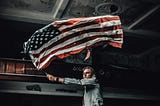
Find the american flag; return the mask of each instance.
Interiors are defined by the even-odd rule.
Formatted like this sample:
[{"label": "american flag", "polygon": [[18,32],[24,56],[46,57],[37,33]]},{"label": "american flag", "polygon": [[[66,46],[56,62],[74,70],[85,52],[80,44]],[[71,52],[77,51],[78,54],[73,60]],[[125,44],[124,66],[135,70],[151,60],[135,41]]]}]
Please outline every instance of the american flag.
[{"label": "american flag", "polygon": [[108,44],[114,47],[122,48],[123,38],[123,32],[120,17],[118,16],[105,15],[105,16],[88,17],[82,18],[75,18],[64,20],[55,21],[48,25],[38,30],[32,35],[28,41],[24,43],[24,51],[28,53],[29,53],[30,56],[33,63],[37,68],[39,70],[47,68],[52,61],[56,59],[62,59],[66,57],[70,56],[74,54],[77,54],[86,49],[92,48],[92,47],[101,45],[106,44]]}]

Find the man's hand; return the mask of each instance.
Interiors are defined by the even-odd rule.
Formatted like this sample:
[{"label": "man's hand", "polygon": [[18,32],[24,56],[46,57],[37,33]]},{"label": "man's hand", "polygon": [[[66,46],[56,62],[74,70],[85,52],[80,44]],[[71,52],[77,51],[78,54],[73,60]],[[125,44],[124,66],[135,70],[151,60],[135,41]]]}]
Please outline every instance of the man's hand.
[{"label": "man's hand", "polygon": [[57,77],[54,76],[50,74],[46,74],[47,78],[51,81],[56,81]]}]

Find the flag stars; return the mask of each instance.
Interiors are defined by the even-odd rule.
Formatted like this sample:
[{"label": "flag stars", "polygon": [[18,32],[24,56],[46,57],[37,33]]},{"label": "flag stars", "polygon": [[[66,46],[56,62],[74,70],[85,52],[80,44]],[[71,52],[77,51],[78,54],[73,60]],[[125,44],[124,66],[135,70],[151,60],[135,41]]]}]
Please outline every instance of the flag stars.
[{"label": "flag stars", "polygon": [[37,44],[38,44],[38,41],[34,42]]},{"label": "flag stars", "polygon": [[46,33],[47,35],[51,33],[49,32]]},{"label": "flag stars", "polygon": [[55,31],[52,31],[51,34],[54,34]]},{"label": "flag stars", "polygon": [[32,43],[34,43],[33,39],[31,42]]},{"label": "flag stars", "polygon": [[48,26],[44,28],[37,30],[28,41],[27,40],[28,46],[26,47],[27,49],[25,50],[30,51],[35,50],[42,46],[44,44],[48,42],[49,40],[53,39],[53,37],[57,36],[60,32],[54,27],[51,25],[49,26]]},{"label": "flag stars", "polygon": [[31,41],[35,40],[34,36],[31,40]]},{"label": "flag stars", "polygon": [[38,46],[36,44],[34,48],[36,49]]},{"label": "flag stars", "polygon": [[57,35],[60,33],[58,32],[54,33]]},{"label": "flag stars", "polygon": [[42,39],[44,38],[40,38],[40,41],[44,40]]}]

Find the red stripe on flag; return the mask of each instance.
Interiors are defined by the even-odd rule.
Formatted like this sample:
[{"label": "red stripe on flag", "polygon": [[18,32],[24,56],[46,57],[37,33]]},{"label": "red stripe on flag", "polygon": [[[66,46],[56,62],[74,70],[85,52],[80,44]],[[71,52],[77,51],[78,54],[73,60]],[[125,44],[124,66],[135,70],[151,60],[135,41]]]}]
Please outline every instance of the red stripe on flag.
[{"label": "red stripe on flag", "polygon": [[[59,45],[63,42],[72,38],[76,36],[77,36],[87,33],[94,31],[96,33],[97,32],[101,32],[101,30],[106,31],[111,31],[115,28],[112,26],[110,27],[100,28],[96,28],[89,30],[85,30],[74,33],[69,35],[65,37],[64,37],[56,42],[52,43],[51,45],[46,48],[42,49],[42,51],[41,51],[37,54],[33,54],[34,57],[39,57],[39,55],[43,53],[47,50],[54,47],[54,46]],[[118,25],[117,28],[121,29],[122,28],[121,25]],[[117,36],[119,35],[113,37],[121,37],[122,39],[122,36]],[[101,34],[99,37],[102,36]]]},{"label": "red stripe on flag", "polygon": [[[61,54],[57,56],[53,57],[50,59],[49,58],[49,62],[48,60],[42,67],[39,68],[42,69],[46,69],[44,68],[48,67],[49,64],[54,60],[58,58],[62,59],[63,58],[67,57],[71,55],[79,53],[83,50],[85,49],[85,47],[80,49],[79,49],[69,52]],[[93,46],[98,46],[104,44],[104,41],[100,41],[100,42],[94,44],[90,46],[88,46],[88,48],[95,47]],[[37,67],[41,66],[39,65],[41,64],[49,57],[44,57],[43,61],[39,61],[33,64],[37,65],[35,66]]]},{"label": "red stripe on flag", "polygon": [[87,48],[90,48],[96,46],[101,45],[106,43],[115,47],[121,48],[122,47],[123,39],[122,25],[121,25],[119,16],[99,16],[95,17],[77,18],[70,19],[68,20],[56,21],[51,24],[58,29],[61,33],[61,34],[56,36],[46,43],[46,41],[39,49],[30,51],[31,58],[35,60],[34,62],[35,66],[39,69],[43,69],[47,67],[50,63],[52,61],[58,58],[62,59],[71,55],[79,53],[83,50]]}]

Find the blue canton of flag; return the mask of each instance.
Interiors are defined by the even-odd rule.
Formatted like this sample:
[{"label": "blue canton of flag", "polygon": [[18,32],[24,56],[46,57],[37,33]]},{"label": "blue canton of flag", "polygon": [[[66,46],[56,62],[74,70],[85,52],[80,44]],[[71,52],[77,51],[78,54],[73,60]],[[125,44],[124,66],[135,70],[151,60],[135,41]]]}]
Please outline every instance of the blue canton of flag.
[{"label": "blue canton of flag", "polygon": [[24,52],[27,53],[27,52],[30,53],[29,51],[36,50],[40,48],[41,46],[42,48],[42,45],[50,41],[51,39],[60,34],[60,31],[56,29],[53,25],[50,24],[46,26],[41,29],[37,30],[31,37],[28,41],[24,43]]}]

